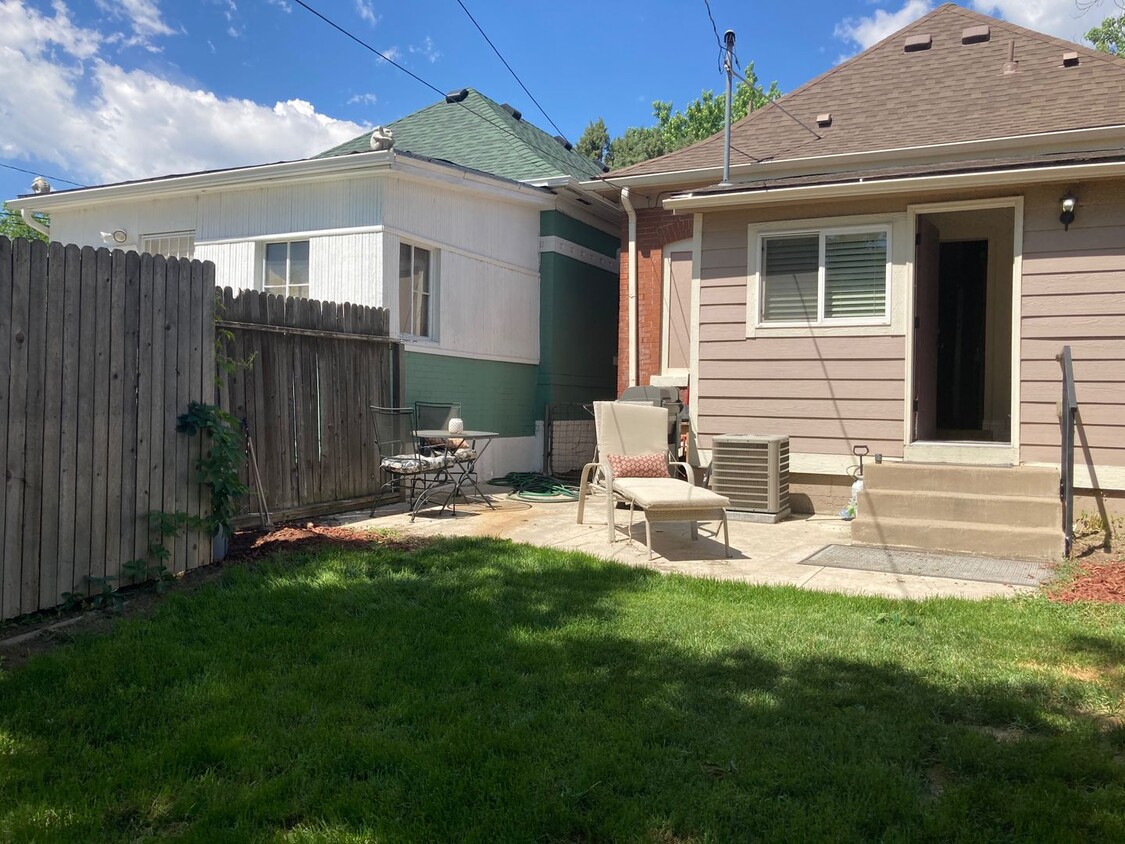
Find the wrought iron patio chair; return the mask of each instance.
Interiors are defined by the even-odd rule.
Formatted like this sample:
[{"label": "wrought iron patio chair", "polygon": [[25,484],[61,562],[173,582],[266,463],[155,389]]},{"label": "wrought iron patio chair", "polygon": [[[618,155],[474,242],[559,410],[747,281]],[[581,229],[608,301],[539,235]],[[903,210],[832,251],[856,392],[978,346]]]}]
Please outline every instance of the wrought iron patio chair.
[{"label": "wrought iron patio chair", "polygon": [[380,468],[388,477],[375,496],[371,513],[374,517],[382,492],[400,489],[407,493],[412,521],[434,494],[446,486],[452,492],[456,484],[449,471],[454,459],[446,451],[423,453],[415,435],[414,410],[410,408],[389,408],[372,406],[371,410],[374,424],[376,445],[380,459]]},{"label": "wrought iron patio chair", "polygon": [[[443,442],[422,443],[422,451],[435,451],[444,450],[449,453],[459,468],[458,491],[467,483],[473,487],[479,497],[494,509],[491,503],[478,486],[475,470],[475,463],[479,455],[477,450],[461,438],[454,436]],[[450,420],[461,417],[461,402],[448,403],[416,401],[415,406],[415,417],[418,430],[438,430],[449,431]]]}]

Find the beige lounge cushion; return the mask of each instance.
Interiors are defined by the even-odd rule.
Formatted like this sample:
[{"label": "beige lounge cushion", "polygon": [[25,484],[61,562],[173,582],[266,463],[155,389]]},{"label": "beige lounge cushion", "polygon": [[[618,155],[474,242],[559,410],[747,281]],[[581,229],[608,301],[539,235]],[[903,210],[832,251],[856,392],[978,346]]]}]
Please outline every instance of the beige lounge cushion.
[{"label": "beige lounge cushion", "polygon": [[698,510],[702,511],[724,509],[730,507],[730,499],[704,487],[695,486],[685,481],[671,478],[625,478],[613,480],[614,490],[634,501],[636,505],[648,510]]}]

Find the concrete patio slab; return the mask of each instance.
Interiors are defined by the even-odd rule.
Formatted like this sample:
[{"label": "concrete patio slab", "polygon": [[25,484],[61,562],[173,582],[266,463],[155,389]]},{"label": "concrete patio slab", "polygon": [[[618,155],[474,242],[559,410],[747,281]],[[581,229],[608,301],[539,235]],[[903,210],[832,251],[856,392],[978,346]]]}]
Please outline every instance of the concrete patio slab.
[{"label": "concrete patio slab", "polygon": [[616,542],[607,541],[604,500],[596,499],[587,506],[586,524],[576,524],[577,502],[530,502],[508,497],[506,488],[490,488],[494,511],[476,501],[457,505],[457,514],[431,515],[424,510],[412,523],[404,506],[382,508],[373,519],[366,513],[344,514],[331,520],[358,529],[384,529],[420,536],[492,536],[544,547],[583,552],[608,560],[661,572],[768,585],[787,585],[814,590],[921,600],[930,597],[990,598],[1035,593],[1037,587],[886,572],[865,571],[802,565],[802,561],[826,546],[851,544],[850,524],[829,516],[799,516],[773,525],[729,520],[731,558],[724,558],[721,535],[716,535],[717,523],[702,523],[697,541],[691,541],[686,523],[653,523],[653,560],[645,548],[643,516],[635,517],[631,542],[626,534],[628,511],[616,511]]}]

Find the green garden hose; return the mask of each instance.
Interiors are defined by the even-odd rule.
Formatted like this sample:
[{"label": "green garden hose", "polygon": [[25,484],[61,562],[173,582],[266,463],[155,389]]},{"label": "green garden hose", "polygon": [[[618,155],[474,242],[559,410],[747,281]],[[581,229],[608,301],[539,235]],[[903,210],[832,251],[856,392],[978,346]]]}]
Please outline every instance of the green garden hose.
[{"label": "green garden hose", "polygon": [[579,487],[539,473],[531,472],[512,472],[504,476],[488,480],[489,485],[513,487],[508,497],[527,501],[544,502],[564,502],[577,500],[579,493]]}]

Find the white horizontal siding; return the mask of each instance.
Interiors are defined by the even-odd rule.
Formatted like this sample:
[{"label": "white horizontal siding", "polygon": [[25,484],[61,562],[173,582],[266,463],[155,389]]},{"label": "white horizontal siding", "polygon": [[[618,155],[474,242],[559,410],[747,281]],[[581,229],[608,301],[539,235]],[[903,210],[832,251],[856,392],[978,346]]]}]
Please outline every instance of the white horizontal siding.
[{"label": "white horizontal siding", "polygon": [[511,203],[479,198],[463,192],[452,191],[439,185],[430,185],[388,177],[385,184],[385,214],[382,222],[388,229],[425,242],[458,247],[481,257],[538,272],[539,213],[537,209]]}]

